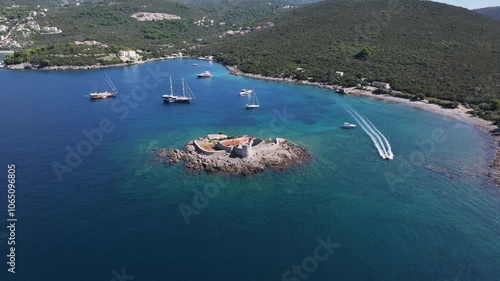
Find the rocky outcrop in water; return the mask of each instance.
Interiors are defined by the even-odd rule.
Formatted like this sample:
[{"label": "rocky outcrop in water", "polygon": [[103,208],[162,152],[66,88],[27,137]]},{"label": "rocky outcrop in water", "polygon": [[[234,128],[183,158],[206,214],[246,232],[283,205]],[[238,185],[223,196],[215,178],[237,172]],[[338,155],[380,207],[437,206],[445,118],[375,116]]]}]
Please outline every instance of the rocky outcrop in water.
[{"label": "rocky outcrop in water", "polygon": [[193,171],[205,171],[211,173],[221,173],[240,176],[249,175],[261,172],[267,169],[282,171],[288,168],[307,162],[311,158],[307,149],[298,145],[282,139],[275,141],[260,142],[259,144],[254,146],[254,150],[249,157],[242,157],[233,151],[229,152],[224,150],[205,150],[200,148],[200,142],[207,140],[207,137],[196,139],[198,146],[193,140],[185,144],[184,150],[174,149],[167,150],[156,148],[150,157],[150,163],[166,163],[170,166],[175,164],[183,160],[187,169]]},{"label": "rocky outcrop in water", "polygon": [[251,158],[241,158],[233,154],[227,152],[209,155],[206,155],[197,151],[193,143],[186,144],[183,158],[187,169],[198,171],[205,171],[213,173],[224,173],[234,175],[248,175],[258,173],[268,169],[272,169],[281,171],[289,167],[303,163],[310,159],[310,155],[306,149],[300,146],[287,141],[284,141],[278,144],[268,144],[269,148],[256,152]]}]

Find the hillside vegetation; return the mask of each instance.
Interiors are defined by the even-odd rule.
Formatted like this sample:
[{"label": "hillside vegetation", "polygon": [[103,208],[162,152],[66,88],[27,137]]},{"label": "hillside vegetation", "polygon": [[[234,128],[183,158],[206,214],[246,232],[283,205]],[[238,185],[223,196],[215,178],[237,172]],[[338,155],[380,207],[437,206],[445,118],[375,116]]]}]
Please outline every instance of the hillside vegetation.
[{"label": "hillside vegetation", "polygon": [[[500,96],[500,23],[486,18],[466,9],[428,1],[341,0],[321,2],[297,9],[277,20],[275,28],[243,37],[229,38],[197,50],[197,54],[215,54],[221,62],[230,65],[237,65],[242,71],[276,77],[291,77],[335,84],[356,85],[362,77],[370,81],[379,80],[391,83],[394,89],[416,94],[421,93],[425,96],[477,105],[476,113],[488,119],[497,119],[497,100]],[[346,73],[343,77],[336,75],[336,70]]]},{"label": "hillside vegetation", "polygon": [[476,12],[489,17],[493,19],[498,20],[500,21],[500,6],[496,7],[491,7],[479,9],[473,10]]},{"label": "hillside vegetation", "polygon": [[[110,44],[126,45],[132,48],[137,48],[155,51],[169,47],[177,50],[190,47],[189,43],[193,43],[197,39],[201,39],[205,42],[217,37],[225,32],[226,30],[263,22],[287,11],[283,7],[285,1],[278,1],[274,4],[270,5],[261,1],[230,1],[218,0],[194,5],[195,0],[178,1],[168,0],[163,1],[145,0],[123,0],[119,1],[103,0],[97,0],[78,6],[51,7],[45,16],[38,14],[34,20],[41,26],[54,26],[62,29],[63,33],[50,35],[34,32],[27,37],[17,32],[13,32],[13,38],[21,42],[25,48],[38,47],[55,43],[67,43],[79,40],[91,39]],[[139,22],[129,16],[138,12],[152,12],[174,14],[180,16],[181,20]],[[0,8],[0,15],[4,14],[10,18],[17,18],[22,22],[24,17],[28,15],[30,10],[36,10],[35,7],[21,8]],[[205,19],[204,25],[197,25],[193,23]],[[53,3],[51,0],[45,3]]]}]

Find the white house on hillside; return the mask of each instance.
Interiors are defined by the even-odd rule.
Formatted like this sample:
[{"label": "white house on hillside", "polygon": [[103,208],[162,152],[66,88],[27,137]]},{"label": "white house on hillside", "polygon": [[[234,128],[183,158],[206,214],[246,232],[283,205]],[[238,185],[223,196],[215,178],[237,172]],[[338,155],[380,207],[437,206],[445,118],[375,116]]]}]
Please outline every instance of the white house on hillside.
[{"label": "white house on hillside", "polygon": [[124,61],[130,60],[134,60],[139,58],[136,52],[137,51],[131,50],[120,50],[118,53],[119,58]]},{"label": "white house on hillside", "polygon": [[390,88],[390,84],[388,83],[376,81],[374,81],[373,83],[372,81],[372,86],[377,88],[382,89],[389,90]]}]

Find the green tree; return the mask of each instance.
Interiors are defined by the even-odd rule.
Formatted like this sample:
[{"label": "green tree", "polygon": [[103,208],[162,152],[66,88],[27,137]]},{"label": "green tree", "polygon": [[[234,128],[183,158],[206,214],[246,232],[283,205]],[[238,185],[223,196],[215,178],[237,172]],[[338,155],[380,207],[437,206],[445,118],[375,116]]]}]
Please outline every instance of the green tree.
[{"label": "green tree", "polygon": [[371,47],[368,46],[368,47],[363,48],[360,52],[355,55],[355,58],[359,60],[365,60],[369,57],[371,56],[372,52],[373,51]]}]

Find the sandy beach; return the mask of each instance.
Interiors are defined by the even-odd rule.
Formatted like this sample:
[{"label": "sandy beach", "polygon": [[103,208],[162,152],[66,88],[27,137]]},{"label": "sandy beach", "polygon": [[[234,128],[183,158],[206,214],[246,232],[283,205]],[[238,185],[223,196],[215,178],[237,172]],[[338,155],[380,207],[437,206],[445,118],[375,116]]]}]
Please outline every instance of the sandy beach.
[{"label": "sandy beach", "polygon": [[366,97],[384,101],[404,104],[410,106],[435,113],[473,125],[480,129],[490,136],[491,145],[495,152],[495,157],[491,160],[490,171],[487,175],[491,182],[500,187],[500,134],[497,126],[492,124],[492,122],[467,114],[468,109],[461,105],[457,108],[453,109],[447,109],[435,104],[431,104],[427,100],[417,101],[396,97],[389,95],[377,95],[372,92],[377,89],[373,87],[367,87],[366,90],[357,89],[353,87],[349,88],[344,88],[338,85],[330,85],[322,83],[286,78],[282,78],[268,77],[256,74],[251,74],[240,71],[237,67],[231,66],[225,66],[232,75],[243,76],[256,79],[293,83],[301,85],[310,85],[332,90],[343,89],[347,95],[352,95]]}]

